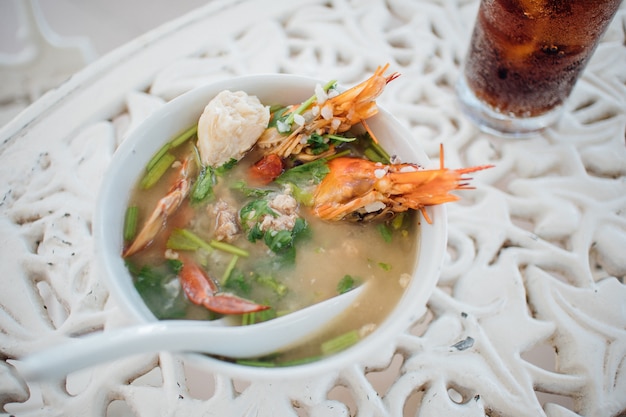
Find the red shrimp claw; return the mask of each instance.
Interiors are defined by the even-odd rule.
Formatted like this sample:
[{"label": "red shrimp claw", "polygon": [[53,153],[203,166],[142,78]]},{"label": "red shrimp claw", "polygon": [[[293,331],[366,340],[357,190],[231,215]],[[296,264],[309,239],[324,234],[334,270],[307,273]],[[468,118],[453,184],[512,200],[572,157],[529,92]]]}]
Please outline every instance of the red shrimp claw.
[{"label": "red shrimp claw", "polygon": [[188,299],[195,304],[203,306],[209,310],[221,314],[243,314],[265,310],[270,308],[269,306],[261,305],[234,295],[226,293],[217,293],[219,289],[216,283],[207,275],[205,271],[194,262],[187,258],[183,260],[183,265],[179,273],[179,278],[183,289]]}]

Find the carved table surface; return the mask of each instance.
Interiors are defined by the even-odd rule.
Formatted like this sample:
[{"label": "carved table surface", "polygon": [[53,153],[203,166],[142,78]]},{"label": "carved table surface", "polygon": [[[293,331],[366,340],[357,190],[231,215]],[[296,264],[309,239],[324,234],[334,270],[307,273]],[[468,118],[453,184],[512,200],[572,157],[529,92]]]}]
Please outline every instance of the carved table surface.
[{"label": "carved table surface", "polygon": [[[558,125],[533,139],[508,140],[481,133],[458,111],[454,88],[479,3],[474,0],[256,0],[252,1],[214,1],[139,38],[94,62],[27,108],[0,131],[0,412],[18,416],[503,416],[525,417],[614,416],[626,413],[626,15],[624,3],[579,82]],[[127,132],[167,101],[199,85],[237,75],[273,72],[303,74],[355,85],[387,61],[402,77],[389,84],[378,102],[412,130],[416,145],[436,160],[441,142],[449,168],[494,163],[496,168],[474,175],[476,189],[462,193],[462,201],[448,205],[449,229],[448,251],[439,283],[428,303],[428,312],[375,357],[318,378],[277,381],[242,380],[215,373],[188,355],[167,353],[138,355],[72,374],[62,383],[27,383],[19,376],[20,357],[76,336],[124,325],[125,319],[109,296],[94,265],[91,219],[99,184],[116,148]]]}]

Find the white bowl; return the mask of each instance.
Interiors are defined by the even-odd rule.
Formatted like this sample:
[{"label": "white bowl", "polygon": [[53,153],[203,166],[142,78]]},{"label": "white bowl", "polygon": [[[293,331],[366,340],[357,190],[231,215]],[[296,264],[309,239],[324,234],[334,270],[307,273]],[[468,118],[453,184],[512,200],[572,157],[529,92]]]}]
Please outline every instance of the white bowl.
[{"label": "white bowl", "polygon": [[[97,260],[112,296],[122,309],[138,323],[157,320],[134,287],[133,280],[122,259],[124,217],[132,189],[151,157],[167,142],[180,132],[196,123],[206,104],[217,94],[226,89],[233,91],[241,90],[258,97],[264,103],[298,103],[311,96],[319,80],[291,75],[271,74],[233,78],[195,89],[169,102],[149,117],[130,134],[118,149],[103,180],[94,217],[94,235]],[[405,330],[425,313],[426,305],[439,277],[447,242],[447,219],[444,205],[427,208],[432,224],[421,220],[416,267],[411,280],[398,304],[374,332],[355,345],[339,353],[311,363],[289,367],[261,368],[241,365],[198,354],[189,354],[207,363],[217,372],[245,378],[268,378],[308,377],[316,374],[333,372],[362,361],[394,343],[394,338]],[[380,108],[379,113],[368,120],[368,124],[386,150],[391,154],[399,155],[403,161],[431,166],[430,162],[411,136],[409,131],[387,112]]]}]

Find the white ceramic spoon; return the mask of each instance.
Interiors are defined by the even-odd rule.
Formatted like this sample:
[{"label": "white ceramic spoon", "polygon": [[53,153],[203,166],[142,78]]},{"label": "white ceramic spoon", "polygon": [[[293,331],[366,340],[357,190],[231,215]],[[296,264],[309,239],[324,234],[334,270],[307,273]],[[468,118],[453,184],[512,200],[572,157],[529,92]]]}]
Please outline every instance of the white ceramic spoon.
[{"label": "white ceramic spoon", "polygon": [[137,325],[84,337],[25,357],[19,367],[19,371],[26,380],[35,380],[60,378],[73,371],[126,356],[139,353],[165,351],[177,351],[196,352],[219,355],[235,358],[252,358],[266,355],[280,351],[313,335],[345,310],[363,291],[366,285],[362,285],[356,289],[284,316],[266,322],[245,326],[228,326],[225,319],[212,321],[170,320]]}]

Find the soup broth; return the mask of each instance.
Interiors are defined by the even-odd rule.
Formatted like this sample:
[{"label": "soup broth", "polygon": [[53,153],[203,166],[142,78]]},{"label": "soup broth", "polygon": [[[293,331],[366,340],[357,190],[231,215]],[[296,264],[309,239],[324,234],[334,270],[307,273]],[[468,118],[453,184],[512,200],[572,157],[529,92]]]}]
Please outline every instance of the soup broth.
[{"label": "soup broth", "polygon": [[[294,239],[293,247],[285,252],[274,253],[263,240],[250,241],[240,213],[243,207],[255,201],[270,200],[277,195],[298,194],[291,186],[274,182],[259,187],[250,181],[249,168],[262,157],[254,147],[243,159],[228,169],[218,170],[210,197],[196,204],[188,197],[168,220],[165,228],[154,239],[149,246],[126,259],[136,287],[152,312],[160,319],[190,319],[211,320],[221,316],[189,301],[182,290],[177,271],[177,260],[182,253],[201,266],[221,290],[272,308],[266,311],[233,316],[239,324],[249,324],[289,313],[337,295],[342,291],[369,281],[368,288],[351,308],[314,339],[272,358],[264,358],[277,365],[309,360],[334,352],[324,348],[326,341],[352,334],[351,343],[365,336],[384,320],[399,300],[414,270],[418,228],[416,212],[410,211],[385,222],[324,221],[314,216],[302,201],[298,202],[297,213],[307,228]],[[179,175],[179,162],[189,158],[196,163],[195,136],[170,151],[176,161],[152,188],[146,189],[138,182],[130,199],[129,207],[137,207],[139,226],[147,220],[159,200],[166,194]],[[219,241],[220,237],[216,229],[217,214],[223,206],[235,214],[240,231],[228,242],[248,255],[236,254],[206,245],[199,249],[187,251],[172,249],[172,236],[183,231],[208,243]],[[343,150],[353,156],[363,157],[367,139],[341,145]],[[310,193],[315,185],[311,184],[309,188],[304,187],[299,193]],[[196,164],[194,179],[202,167]]]}]

